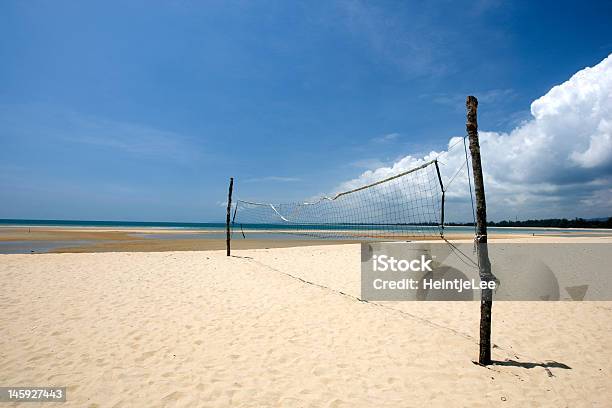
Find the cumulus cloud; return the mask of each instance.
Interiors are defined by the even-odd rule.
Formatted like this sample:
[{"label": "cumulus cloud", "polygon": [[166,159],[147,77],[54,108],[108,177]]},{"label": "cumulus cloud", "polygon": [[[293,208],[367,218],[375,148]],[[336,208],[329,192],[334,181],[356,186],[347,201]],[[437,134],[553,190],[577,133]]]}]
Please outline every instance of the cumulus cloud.
[{"label": "cumulus cloud", "polygon": [[[541,217],[591,217],[612,216],[612,54],[594,67],[588,67],[578,72],[567,81],[555,87],[531,104],[531,118],[509,132],[479,131],[489,215],[491,219]],[[414,167],[439,156],[443,178],[447,183],[466,160],[461,136],[450,139],[446,151],[433,151],[423,157],[406,156],[389,166],[367,171],[337,187],[338,191],[357,187]],[[464,169],[447,189],[449,219],[459,221],[469,219],[469,191],[466,174]]]}]

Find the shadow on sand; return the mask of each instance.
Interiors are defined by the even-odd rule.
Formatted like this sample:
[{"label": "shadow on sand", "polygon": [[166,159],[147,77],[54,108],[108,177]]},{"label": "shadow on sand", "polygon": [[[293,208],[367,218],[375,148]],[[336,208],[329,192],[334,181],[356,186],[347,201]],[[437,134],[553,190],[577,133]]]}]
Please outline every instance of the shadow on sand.
[{"label": "shadow on sand", "polygon": [[491,365],[501,366],[522,367],[520,368],[531,369],[537,367],[543,368],[546,372],[549,377],[555,377],[551,370],[552,368],[556,368],[565,369],[571,370],[572,368],[564,363],[560,363],[555,361],[537,362],[520,362],[515,360],[507,359],[503,361],[495,360],[491,360]]},{"label": "shadow on sand", "polygon": [[508,359],[504,361],[492,360],[492,365],[503,366],[509,366],[520,367],[524,368],[529,369],[537,367],[547,368],[551,368],[572,369],[571,367],[565,364],[554,361],[538,362],[521,362],[514,360]]}]

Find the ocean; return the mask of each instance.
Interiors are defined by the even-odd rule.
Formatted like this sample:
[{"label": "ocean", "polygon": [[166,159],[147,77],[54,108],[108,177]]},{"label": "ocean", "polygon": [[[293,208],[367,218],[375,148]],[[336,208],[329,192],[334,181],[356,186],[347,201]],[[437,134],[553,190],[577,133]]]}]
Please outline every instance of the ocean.
[{"label": "ocean", "polygon": [[[45,220],[23,219],[0,219],[0,227],[46,227],[88,227],[92,228],[99,227],[115,228],[162,229],[171,229],[200,230],[209,232],[223,232],[226,228],[225,223],[205,222],[152,222],[130,221],[101,221],[79,220]],[[489,234],[511,235],[515,234],[556,235],[585,233],[590,235],[595,234],[608,236],[612,235],[612,230],[600,229],[580,229],[546,228],[494,227],[487,227]],[[325,231],[346,230],[374,230],[381,227],[376,225],[359,225],[355,224],[345,225],[315,225],[290,226],[293,228]],[[282,230],[288,228],[288,224],[242,224],[242,230]],[[474,226],[445,226],[444,230],[450,234],[469,234],[474,232]],[[411,227],[403,225],[385,225],[384,229],[390,231],[399,231],[404,232],[409,231]],[[436,227],[414,227],[415,230]]]}]

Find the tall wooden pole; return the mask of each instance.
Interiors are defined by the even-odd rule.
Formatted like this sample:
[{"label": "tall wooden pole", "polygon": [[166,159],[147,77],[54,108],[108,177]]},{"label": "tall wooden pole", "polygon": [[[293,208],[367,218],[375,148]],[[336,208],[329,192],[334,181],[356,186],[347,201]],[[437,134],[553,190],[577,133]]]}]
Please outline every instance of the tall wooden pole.
[{"label": "tall wooden pole", "polygon": [[231,206],[232,202],[233,182],[233,177],[231,177],[230,180],[228,196],[227,210],[226,223],[226,238],[227,256],[230,256],[231,248],[230,243],[231,235],[230,228]]},{"label": "tall wooden pole", "polygon": [[[479,273],[481,281],[489,282],[494,279],[491,270],[491,265],[488,255],[487,240],[486,207],[485,194],[478,133],[477,114],[478,100],[473,96],[468,96],[466,101],[467,115],[466,129],[469,137],[469,147],[471,155],[476,201],[476,241],[478,248],[478,255]],[[493,290],[488,288],[482,290],[481,299],[480,334],[479,363],[483,365],[487,365],[491,363],[491,317]]]}]

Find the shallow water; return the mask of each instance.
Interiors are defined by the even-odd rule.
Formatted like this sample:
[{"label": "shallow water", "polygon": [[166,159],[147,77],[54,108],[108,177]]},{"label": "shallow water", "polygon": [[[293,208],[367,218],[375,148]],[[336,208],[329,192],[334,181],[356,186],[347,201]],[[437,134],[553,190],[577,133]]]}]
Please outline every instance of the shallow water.
[{"label": "shallow water", "polygon": [[40,253],[46,253],[56,248],[69,247],[82,246],[94,243],[94,241],[88,240],[75,240],[53,241],[41,241],[34,240],[30,241],[4,241],[0,242],[0,254],[17,254]]}]

